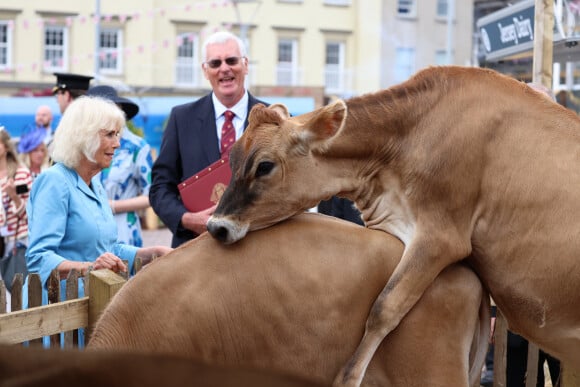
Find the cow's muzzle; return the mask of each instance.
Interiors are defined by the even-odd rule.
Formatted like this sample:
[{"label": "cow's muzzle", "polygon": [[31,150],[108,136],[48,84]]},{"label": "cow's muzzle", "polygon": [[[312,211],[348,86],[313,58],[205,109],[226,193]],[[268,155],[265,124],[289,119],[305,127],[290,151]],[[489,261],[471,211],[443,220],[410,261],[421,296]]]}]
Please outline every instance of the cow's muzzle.
[{"label": "cow's muzzle", "polygon": [[238,222],[233,222],[227,219],[214,216],[211,216],[207,223],[207,230],[217,240],[225,244],[231,244],[245,237],[247,233],[249,226],[248,224],[242,224]]}]

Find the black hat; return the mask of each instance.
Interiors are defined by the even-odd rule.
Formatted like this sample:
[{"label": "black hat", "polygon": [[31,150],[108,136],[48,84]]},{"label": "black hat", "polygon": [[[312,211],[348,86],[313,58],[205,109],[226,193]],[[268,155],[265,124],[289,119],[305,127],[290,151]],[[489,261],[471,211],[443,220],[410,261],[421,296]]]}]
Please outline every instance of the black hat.
[{"label": "black hat", "polygon": [[85,91],[89,89],[90,80],[95,77],[68,73],[53,73],[57,78],[56,84],[52,90],[53,94],[60,90],[83,90]]},{"label": "black hat", "polygon": [[100,85],[90,88],[87,92],[86,96],[96,96],[113,101],[124,111],[127,120],[129,120],[136,116],[139,111],[138,105],[133,102],[129,99],[118,96],[117,91],[113,87],[105,85]]}]

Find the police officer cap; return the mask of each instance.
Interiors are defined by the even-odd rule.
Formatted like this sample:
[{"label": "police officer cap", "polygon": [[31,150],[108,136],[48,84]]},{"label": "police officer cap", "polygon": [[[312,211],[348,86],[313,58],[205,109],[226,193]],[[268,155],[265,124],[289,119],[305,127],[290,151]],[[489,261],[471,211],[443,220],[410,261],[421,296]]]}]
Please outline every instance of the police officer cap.
[{"label": "police officer cap", "polygon": [[60,90],[83,90],[85,91],[89,89],[89,85],[90,81],[94,77],[76,74],[66,73],[53,73],[57,78],[56,84],[52,90],[53,94],[57,93]]}]

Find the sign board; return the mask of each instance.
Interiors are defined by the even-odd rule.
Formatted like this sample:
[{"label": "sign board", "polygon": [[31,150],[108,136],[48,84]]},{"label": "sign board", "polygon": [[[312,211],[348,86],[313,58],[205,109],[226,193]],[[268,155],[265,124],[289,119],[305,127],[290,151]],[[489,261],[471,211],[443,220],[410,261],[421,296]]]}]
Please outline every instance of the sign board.
[{"label": "sign board", "polygon": [[486,60],[491,61],[500,59],[515,54],[533,49],[535,5],[535,0],[526,0],[507,7],[481,18],[477,21],[477,25],[485,51]]}]

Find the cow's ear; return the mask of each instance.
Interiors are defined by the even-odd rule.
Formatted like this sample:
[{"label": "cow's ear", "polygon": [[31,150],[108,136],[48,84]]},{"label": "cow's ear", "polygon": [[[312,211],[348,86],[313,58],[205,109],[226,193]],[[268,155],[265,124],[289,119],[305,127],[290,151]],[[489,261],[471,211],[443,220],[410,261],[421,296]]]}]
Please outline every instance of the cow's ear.
[{"label": "cow's ear", "polygon": [[279,113],[270,109],[261,103],[257,103],[251,108],[249,116],[248,121],[250,125],[258,126],[261,124],[268,123],[277,125],[281,125],[282,119]]},{"label": "cow's ear", "polygon": [[281,118],[286,119],[290,118],[290,114],[286,106],[282,104],[278,103],[277,103],[270,105],[269,108],[274,111],[278,114],[279,114]]},{"label": "cow's ear", "polygon": [[346,103],[342,100],[337,100],[337,101],[324,107],[304,124],[307,136],[310,140],[319,141],[325,141],[335,136],[344,125],[347,114],[347,108]]}]

